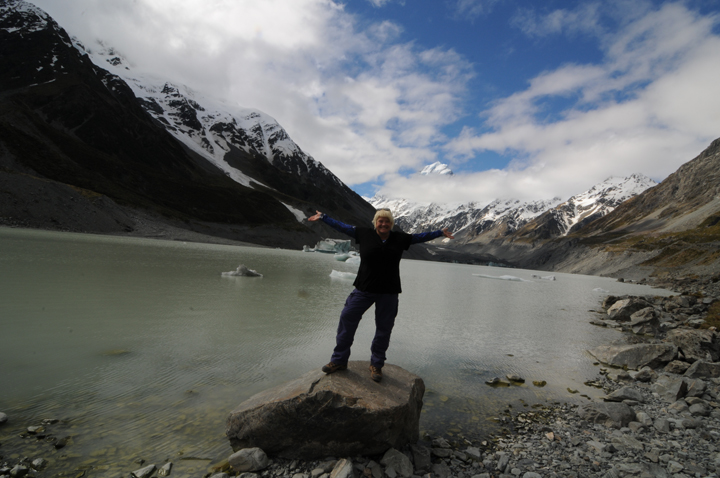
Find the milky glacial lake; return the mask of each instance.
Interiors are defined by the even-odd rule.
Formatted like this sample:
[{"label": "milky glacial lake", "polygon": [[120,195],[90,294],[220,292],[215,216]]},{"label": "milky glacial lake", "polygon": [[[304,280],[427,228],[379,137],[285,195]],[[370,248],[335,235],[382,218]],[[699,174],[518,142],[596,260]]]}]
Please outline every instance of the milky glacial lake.
[{"label": "milky glacial lake", "polygon": [[[0,430],[3,454],[42,455],[75,470],[80,465],[125,477],[138,456],[150,463],[175,462],[174,473],[204,473],[208,465],[227,457],[231,451],[224,434],[227,414],[249,396],[322,366],[330,359],[340,309],[352,288],[351,281],[329,277],[333,271],[354,272],[357,267],[337,261],[329,254],[251,247],[228,246],[0,228],[0,410],[11,418]],[[466,265],[403,260],[400,308],[387,360],[421,376],[427,384],[420,432],[436,436],[477,438],[499,430],[496,418],[510,404],[514,410],[554,401],[579,403],[602,393],[583,382],[596,378],[599,370],[585,350],[621,337],[618,332],[589,325],[602,298],[609,294],[670,295],[665,291],[598,277]],[[58,451],[33,437],[23,440],[23,451],[13,450],[9,438],[46,418],[60,419],[47,432],[73,438],[67,447]],[[359,327],[350,360],[367,360],[374,327],[372,308]],[[492,388],[484,381],[515,372],[527,381],[521,386]],[[235,270],[241,263],[263,274],[261,278],[220,276],[222,272]],[[534,387],[532,381],[547,381],[546,387]],[[532,277],[554,275],[554,281]]]}]

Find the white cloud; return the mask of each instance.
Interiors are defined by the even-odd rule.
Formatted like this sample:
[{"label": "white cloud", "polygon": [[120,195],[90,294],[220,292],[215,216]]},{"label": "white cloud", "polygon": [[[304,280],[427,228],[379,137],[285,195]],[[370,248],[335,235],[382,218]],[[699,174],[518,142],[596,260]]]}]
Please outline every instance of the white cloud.
[{"label": "white cloud", "polygon": [[[454,175],[453,195],[470,180],[488,192],[487,197],[509,195],[523,198],[561,196],[566,197],[612,175],[625,175],[640,171],[660,181],[689,159],[687,151],[698,153],[720,134],[720,101],[714,81],[720,73],[720,39],[711,32],[717,18],[704,18],[678,4],[666,4],[629,24],[617,34],[605,38],[605,61],[597,65],[567,65],[534,78],[527,89],[500,100],[484,114],[486,133],[467,128],[448,144],[448,150],[461,161],[488,150],[517,157],[502,175],[495,172],[474,173],[460,181]],[[544,105],[558,97],[574,99],[572,105],[548,121]],[[403,188],[406,180],[400,179],[385,188]],[[544,196],[517,185],[534,185]]]},{"label": "white cloud", "polygon": [[455,14],[458,18],[468,19],[472,20],[482,15],[487,15],[492,11],[494,6],[502,0],[455,0],[454,6]]},{"label": "white cloud", "polygon": [[[384,192],[419,201],[489,201],[498,197],[533,199],[572,195],[610,176],[640,172],[660,180],[690,158],[687,151],[699,152],[720,134],[720,97],[714,84],[720,73],[720,39],[713,33],[718,17],[703,17],[679,3],[667,3],[656,10],[643,1],[590,2],[542,16],[528,10],[517,15],[511,23],[535,41],[553,34],[596,39],[604,57],[598,63],[568,64],[535,75],[524,89],[501,99],[478,113],[476,122],[451,139],[442,130],[467,115],[467,89],[476,67],[451,48],[422,48],[414,43],[400,43],[403,26],[386,20],[360,29],[358,21],[334,0],[178,0],[170,7],[162,0],[37,0],[33,1],[89,46],[99,37],[133,61],[135,67],[244,107],[259,109],[275,117],[301,147],[350,185],[376,181]],[[501,0],[454,0],[450,3],[459,17],[472,20],[491,13]],[[417,170],[446,154],[457,174],[449,178],[405,177],[398,171]],[[465,162],[475,162],[486,151],[513,159],[505,169],[463,173]],[[392,0],[369,0],[378,8]]]},{"label": "white cloud", "polygon": [[130,59],[138,69],[185,84],[191,88],[248,108],[257,108],[273,116],[302,148],[329,168],[345,182],[351,184],[363,183],[405,167],[417,168],[436,155],[427,147],[441,139],[440,129],[458,118],[465,86],[471,71],[470,65],[452,50],[422,49],[411,43],[397,43],[402,27],[386,20],[359,31],[353,16],[332,0],[178,0],[169,8],[167,2],[160,0],[119,0],[111,2],[100,0],[38,0],[37,4],[57,19],[61,25],[89,46],[99,37]]}]

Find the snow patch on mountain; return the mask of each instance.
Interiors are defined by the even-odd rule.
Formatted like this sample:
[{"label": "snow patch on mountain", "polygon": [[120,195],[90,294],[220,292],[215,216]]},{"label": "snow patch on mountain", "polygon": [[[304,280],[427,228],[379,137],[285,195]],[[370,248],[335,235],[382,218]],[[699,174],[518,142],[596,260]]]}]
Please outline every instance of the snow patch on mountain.
[{"label": "snow patch on mountain", "polygon": [[420,173],[422,175],[444,175],[451,176],[455,173],[450,169],[448,165],[440,162],[436,162],[423,168]]},{"label": "snow patch on mountain", "polygon": [[571,232],[578,225],[603,216],[615,209],[621,203],[635,196],[656,185],[655,181],[641,174],[634,174],[626,178],[611,177],[580,194],[574,196],[556,207],[553,214],[563,230],[562,235],[564,236]]}]

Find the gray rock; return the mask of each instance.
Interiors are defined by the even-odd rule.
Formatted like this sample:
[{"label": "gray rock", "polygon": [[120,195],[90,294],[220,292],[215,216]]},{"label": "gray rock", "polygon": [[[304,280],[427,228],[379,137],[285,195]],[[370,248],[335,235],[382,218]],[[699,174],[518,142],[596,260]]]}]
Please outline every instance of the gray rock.
[{"label": "gray rock", "polygon": [[432,465],[432,472],[435,478],[449,478],[453,475],[450,469],[445,463],[440,463]]},{"label": "gray rock", "polygon": [[715,362],[720,358],[720,348],[718,345],[716,333],[708,329],[698,329],[678,328],[667,332],[666,341],[676,345],[685,357],[688,362],[702,361]]},{"label": "gray rock", "polygon": [[431,465],[431,460],[430,449],[424,446],[415,444],[410,447],[413,456],[415,471],[422,471],[429,470]]},{"label": "gray rock", "polygon": [[475,461],[481,461],[482,457],[482,454],[479,448],[475,447],[468,447],[465,451],[465,452],[469,457],[471,459]]},{"label": "gray rock", "polygon": [[130,473],[133,478],[149,478],[157,469],[156,465],[152,464],[144,467],[134,471]]},{"label": "gray rock", "polygon": [[173,464],[170,462],[168,462],[161,467],[158,472],[158,475],[163,477],[168,476],[172,473],[171,472]]},{"label": "gray rock", "polygon": [[646,412],[640,411],[636,413],[636,420],[645,426],[652,426],[653,422],[651,417],[646,413]]},{"label": "gray rock", "polygon": [[254,447],[252,448],[245,448],[237,451],[228,458],[228,462],[233,469],[238,472],[251,472],[266,469],[270,462],[265,452],[260,447]]},{"label": "gray rock", "polygon": [[634,334],[654,334],[660,325],[657,313],[653,307],[647,307],[634,313],[630,317],[630,327]]},{"label": "gray rock", "polygon": [[605,403],[591,403],[580,406],[577,413],[580,418],[591,423],[595,423],[602,424],[609,427],[618,428],[627,426],[631,421],[635,421],[635,412],[627,405],[623,403],[613,402],[607,402]]},{"label": "gray rock", "polygon": [[436,448],[451,448],[451,446],[449,442],[445,439],[441,437],[439,437],[432,440],[432,446]]},{"label": "gray rock", "polygon": [[614,391],[607,396],[606,400],[617,402],[620,402],[626,400],[633,400],[639,402],[644,402],[644,398],[640,391],[630,386],[626,386]]},{"label": "gray rock", "polygon": [[440,458],[449,458],[453,453],[452,449],[448,448],[432,448],[431,452],[433,456],[436,456]]},{"label": "gray rock", "polygon": [[338,461],[330,474],[330,478],[353,478],[353,464],[352,460],[346,458]]},{"label": "gray rock", "polygon": [[627,450],[637,450],[642,451],[644,448],[643,444],[638,440],[630,436],[619,436],[611,438],[611,442],[617,449],[622,451]]},{"label": "gray rock", "polygon": [[34,460],[33,460],[31,464],[31,467],[35,470],[41,470],[46,466],[48,462],[44,459],[42,458],[38,458]]},{"label": "gray rock", "polygon": [[616,301],[612,306],[607,309],[607,314],[609,318],[618,321],[627,321],[631,320],[631,315],[640,310],[652,306],[647,301],[637,298],[630,298]]},{"label": "gray rock", "polygon": [[701,403],[697,403],[692,405],[689,407],[689,412],[694,416],[707,416],[710,414],[710,410],[705,407],[706,406]]},{"label": "gray rock", "polygon": [[367,476],[366,470],[369,469],[372,476],[372,478],[382,478],[384,477],[384,473],[383,469],[381,465],[372,460],[366,465],[366,469],[364,474]]},{"label": "gray rock", "polygon": [[226,433],[234,450],[251,447],[260,447],[268,453],[284,458],[317,458],[329,455],[342,456],[371,455],[383,453],[390,448],[402,448],[405,444],[416,443],[419,437],[419,419],[425,386],[421,378],[395,365],[387,364],[383,367],[384,378],[380,384],[368,379],[369,362],[350,361],[347,370],[329,374],[314,370],[297,379],[251,397],[231,413],[228,419]]},{"label": "gray rock", "polygon": [[686,370],[690,367],[690,364],[686,362],[678,360],[673,360],[666,365],[664,369],[665,372],[677,374],[684,374]]},{"label": "gray rock", "polygon": [[657,373],[649,367],[644,367],[638,371],[634,373],[629,374],[636,380],[640,382],[651,382],[657,378]]},{"label": "gray rock", "polygon": [[384,466],[388,468],[392,467],[398,474],[404,478],[409,478],[413,473],[413,466],[409,458],[400,451],[390,448],[384,455],[380,462]]},{"label": "gray rock", "polygon": [[707,378],[716,378],[720,377],[720,363],[712,363],[704,361],[698,360],[691,365],[684,374],[686,377]]},{"label": "gray rock", "polygon": [[670,431],[670,421],[665,418],[659,418],[654,421],[653,425],[656,430],[662,433],[669,433]]},{"label": "gray rock", "polygon": [[686,396],[687,392],[687,382],[681,377],[673,376],[664,374],[659,376],[655,383],[651,384],[651,391],[658,394],[661,398],[667,402],[672,403]]},{"label": "gray rock", "polygon": [[509,463],[510,457],[510,455],[506,453],[499,453],[500,457],[499,455],[498,461],[496,465],[497,470],[504,473]]},{"label": "gray rock", "polygon": [[29,473],[29,469],[26,467],[22,465],[19,464],[15,466],[9,471],[9,475],[13,478],[21,478],[25,476]]},{"label": "gray rock", "polygon": [[625,367],[638,370],[645,366],[655,368],[669,362],[674,359],[677,354],[677,347],[671,344],[661,344],[638,344],[616,345],[604,345],[587,351],[599,361],[605,364],[617,367]]}]

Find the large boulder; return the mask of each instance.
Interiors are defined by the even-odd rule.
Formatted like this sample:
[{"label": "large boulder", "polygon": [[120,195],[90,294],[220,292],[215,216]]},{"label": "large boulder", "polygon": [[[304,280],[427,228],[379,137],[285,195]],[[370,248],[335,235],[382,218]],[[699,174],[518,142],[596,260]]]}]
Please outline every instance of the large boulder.
[{"label": "large boulder", "polygon": [[587,351],[599,361],[605,364],[617,367],[626,367],[630,369],[638,370],[645,366],[655,368],[662,366],[675,359],[677,352],[677,347],[671,344],[665,343],[660,344],[638,344],[616,345],[604,345]]},{"label": "large boulder", "polygon": [[347,370],[325,375],[321,370],[314,370],[294,380],[252,396],[232,411],[228,419],[226,432],[233,450],[258,447],[271,456],[309,459],[330,456],[380,455],[391,448],[401,449],[406,444],[416,443],[419,437],[419,420],[425,387],[421,378],[397,366],[386,364],[383,369],[383,379],[378,384],[370,379],[368,361],[350,361]]},{"label": "large boulder", "polygon": [[694,329],[681,328],[668,331],[666,341],[675,344],[684,356],[686,361],[691,363],[697,361],[701,361],[714,362],[720,359],[720,345],[717,340],[717,336],[714,331],[707,329]]},{"label": "large boulder", "polygon": [[632,314],[653,305],[647,301],[640,298],[631,297],[631,298],[615,301],[607,310],[607,314],[610,319],[617,321],[630,321]]}]

